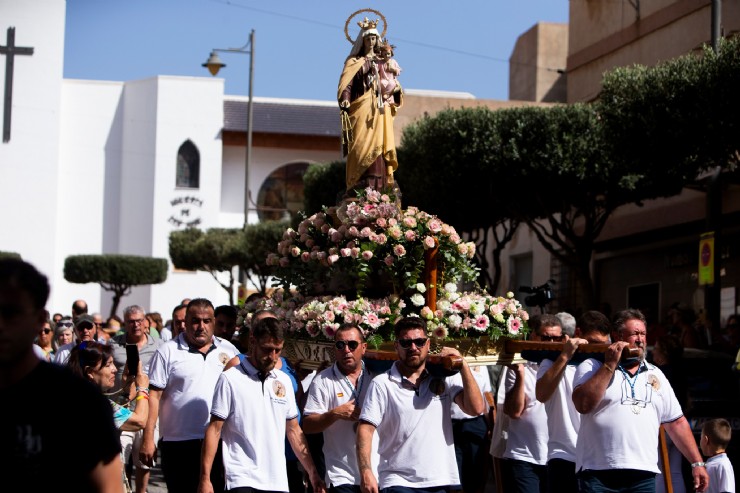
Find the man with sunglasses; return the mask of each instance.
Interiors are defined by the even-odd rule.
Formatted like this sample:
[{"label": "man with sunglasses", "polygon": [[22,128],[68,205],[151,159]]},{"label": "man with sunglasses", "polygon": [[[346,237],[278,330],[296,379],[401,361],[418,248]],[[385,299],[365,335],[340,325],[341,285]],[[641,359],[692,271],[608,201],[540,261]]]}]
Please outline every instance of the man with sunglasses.
[{"label": "man with sunglasses", "polygon": [[55,356],[54,362],[65,366],[73,347],[79,343],[86,341],[103,342],[98,339],[97,329],[93,317],[88,314],[81,314],[74,321],[74,327],[77,338],[77,341],[72,343],[66,344],[59,348]]},{"label": "man with sunglasses", "polygon": [[[522,364],[515,364],[508,368],[505,380],[505,388],[506,392],[503,405],[503,411],[509,419],[506,449],[503,455],[504,477],[504,488],[506,492],[525,493],[537,493],[546,491],[546,467],[548,448],[548,434],[547,417],[544,404],[536,399],[535,390],[539,363],[529,361]],[[553,314],[540,314],[530,318],[529,325],[532,330],[529,339],[535,341],[558,342],[562,340],[562,329],[559,319]]]},{"label": "man with sunglasses", "polygon": [[[405,317],[395,324],[395,346],[399,358],[387,372],[378,375],[371,382],[361,411],[357,434],[357,457],[361,478],[362,493],[376,493],[381,489],[386,489],[387,493],[405,492],[412,488],[420,492],[434,492],[449,491],[450,486],[460,484],[454,447],[451,417],[451,404],[454,400],[466,414],[476,416],[484,411],[483,397],[468,365],[465,361],[459,373],[447,378],[432,376],[426,367],[430,344],[425,320],[415,317]],[[380,458],[376,477],[372,461],[372,443],[376,429],[378,433],[378,451]],[[457,349],[446,347],[438,354],[442,356],[461,356]]]},{"label": "man with sunglasses", "polygon": [[[577,365],[571,361],[580,345],[589,343],[600,344],[609,342],[610,324],[606,316],[599,311],[586,311],[574,323],[574,337],[563,336],[563,349],[555,359],[543,359],[539,366],[536,385],[536,399],[545,404],[549,433],[547,463],[547,493],[574,493],[578,491],[576,476],[576,442],[580,428],[581,418],[572,401],[573,383]],[[562,321],[561,315],[557,314],[558,319]]]},{"label": "man with sunglasses", "polygon": [[[335,363],[315,376],[310,386],[304,412],[303,429],[306,434],[323,433],[323,450],[326,467],[326,479],[330,493],[360,493],[360,477],[355,449],[355,434],[363,402],[373,376],[366,371],[363,359],[367,346],[362,331],[354,324],[344,324],[338,328],[335,334]],[[373,440],[373,473],[377,469],[377,440]]]}]

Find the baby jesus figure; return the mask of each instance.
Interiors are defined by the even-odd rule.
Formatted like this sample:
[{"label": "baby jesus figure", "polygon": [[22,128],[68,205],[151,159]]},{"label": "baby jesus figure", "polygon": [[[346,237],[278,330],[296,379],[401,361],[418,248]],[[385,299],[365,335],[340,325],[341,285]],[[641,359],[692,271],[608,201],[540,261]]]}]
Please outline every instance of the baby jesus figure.
[{"label": "baby jesus figure", "polygon": [[388,43],[387,39],[377,48],[378,66],[378,74],[379,78],[381,95],[384,106],[399,106],[400,100],[401,86],[397,79],[401,71],[401,68],[393,57],[395,46]]}]

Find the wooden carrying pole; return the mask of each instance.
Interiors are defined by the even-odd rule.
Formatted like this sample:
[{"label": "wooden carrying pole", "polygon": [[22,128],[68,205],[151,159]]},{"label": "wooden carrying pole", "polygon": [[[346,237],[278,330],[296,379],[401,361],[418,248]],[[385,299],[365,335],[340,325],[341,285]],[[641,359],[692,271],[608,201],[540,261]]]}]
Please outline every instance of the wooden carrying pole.
[{"label": "wooden carrying pole", "polygon": [[659,449],[662,466],[662,470],[666,493],[673,493],[670,465],[665,430],[662,424],[659,429]]}]

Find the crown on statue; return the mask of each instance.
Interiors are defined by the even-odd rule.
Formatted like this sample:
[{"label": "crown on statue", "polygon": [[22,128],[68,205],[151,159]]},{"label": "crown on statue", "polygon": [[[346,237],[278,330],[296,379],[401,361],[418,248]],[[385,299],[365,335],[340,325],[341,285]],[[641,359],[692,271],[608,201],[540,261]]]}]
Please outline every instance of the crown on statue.
[{"label": "crown on statue", "polygon": [[357,23],[359,27],[363,30],[374,29],[376,29],[379,21],[379,19],[374,20],[370,20],[366,17],[365,16],[364,20]]}]

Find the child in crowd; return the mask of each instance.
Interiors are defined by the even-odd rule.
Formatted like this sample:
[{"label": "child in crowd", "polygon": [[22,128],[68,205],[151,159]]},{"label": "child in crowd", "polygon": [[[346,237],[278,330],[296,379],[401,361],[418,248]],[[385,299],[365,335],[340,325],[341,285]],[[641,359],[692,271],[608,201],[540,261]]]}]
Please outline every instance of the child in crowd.
[{"label": "child in crowd", "polygon": [[731,438],[731,426],[727,420],[719,418],[710,420],[703,425],[700,443],[701,450],[706,458],[706,469],[710,479],[707,493],[735,493],[735,483],[733,467],[725,452]]}]

